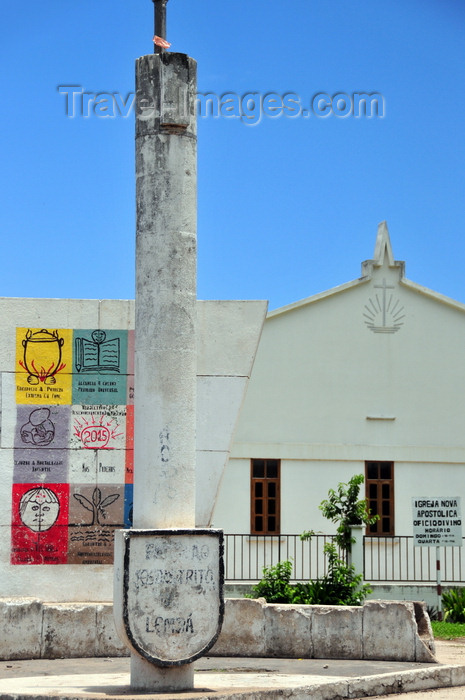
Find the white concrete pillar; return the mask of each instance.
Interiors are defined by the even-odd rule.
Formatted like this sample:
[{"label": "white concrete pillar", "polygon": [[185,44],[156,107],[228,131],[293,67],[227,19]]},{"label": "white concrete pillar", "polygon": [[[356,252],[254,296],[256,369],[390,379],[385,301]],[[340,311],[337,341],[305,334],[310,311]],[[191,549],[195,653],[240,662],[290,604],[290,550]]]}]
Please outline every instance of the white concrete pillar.
[{"label": "white concrete pillar", "polygon": [[[160,53],[141,57],[136,63],[136,196],[137,206],[136,253],[135,385],[133,526],[137,529],[193,528],[195,524],[196,332],[196,198],[197,152],[195,102],[196,90],[196,62],[182,53]],[[131,664],[131,688],[154,691],[193,689],[193,664],[168,667],[156,666],[132,651]]]},{"label": "white concrete pillar", "polygon": [[134,528],[195,527],[196,323],[196,195],[197,149],[195,104],[196,86],[196,62],[185,54],[161,53],[141,57],[136,64],[137,113],[136,118],[136,187],[137,209],[136,270],[134,492]]}]

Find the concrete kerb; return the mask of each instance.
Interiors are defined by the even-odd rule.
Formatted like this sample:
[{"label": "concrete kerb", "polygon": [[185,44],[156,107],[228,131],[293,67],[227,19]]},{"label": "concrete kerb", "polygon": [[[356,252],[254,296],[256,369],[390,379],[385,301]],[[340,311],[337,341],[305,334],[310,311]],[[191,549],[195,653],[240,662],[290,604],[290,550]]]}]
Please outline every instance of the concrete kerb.
[{"label": "concrete kerb", "polygon": [[[316,660],[303,660],[302,668],[308,664],[307,674],[283,673],[290,660],[274,660],[283,662],[281,672],[263,671],[267,660],[260,659],[248,660],[249,671],[235,670],[217,672],[218,659],[209,659],[195,675],[195,685],[193,690],[173,693],[143,693],[144,699],[171,700],[175,697],[184,700],[273,700],[284,697],[290,700],[339,700],[388,695],[456,686],[465,683],[465,667],[453,666],[431,666],[424,668],[403,670],[386,673],[370,673],[371,662],[363,662],[365,669],[356,668],[353,672],[361,675],[349,677],[336,675],[341,669],[336,661],[332,661],[331,676],[323,677],[325,665]],[[0,700],[37,700],[57,698],[64,700],[86,699],[91,700],[104,697],[109,700],[141,698],[141,694],[129,688],[129,659],[76,659],[71,662],[42,660],[29,662],[31,667],[30,676],[26,667],[16,677],[0,678]],[[0,665],[0,675],[5,675],[5,663]]]},{"label": "concrete kerb", "polygon": [[[365,678],[352,679],[348,681],[348,691],[347,698],[361,698],[366,696],[398,694],[413,691],[427,690],[452,686],[452,673],[453,667],[443,666],[438,667],[375,675]],[[455,685],[461,685],[460,682]]]}]

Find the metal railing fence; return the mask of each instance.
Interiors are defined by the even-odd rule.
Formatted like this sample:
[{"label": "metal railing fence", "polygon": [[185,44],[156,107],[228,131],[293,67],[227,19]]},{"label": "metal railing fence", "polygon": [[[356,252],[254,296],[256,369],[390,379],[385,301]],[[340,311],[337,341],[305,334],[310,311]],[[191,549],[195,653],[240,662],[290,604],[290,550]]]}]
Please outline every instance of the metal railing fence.
[{"label": "metal railing fence", "polygon": [[[364,536],[364,579],[369,582],[394,582],[425,583],[436,582],[437,578],[436,547],[414,546],[414,536],[406,536],[374,537]],[[465,557],[461,555],[464,547],[438,547],[441,572],[441,579],[443,583],[465,583]]]},{"label": "metal railing fence", "polygon": [[257,582],[262,578],[263,568],[274,566],[279,562],[290,560],[293,566],[291,580],[296,581],[307,581],[313,578],[321,578],[327,571],[327,564],[323,549],[325,544],[333,542],[333,536],[320,534],[312,536],[310,540],[302,541],[299,535],[279,535],[225,534],[225,581],[234,581]]},{"label": "metal railing fence", "polygon": [[[225,581],[230,582],[257,582],[262,578],[263,568],[273,566],[280,562],[288,560],[292,561],[292,571],[291,580],[295,582],[320,578],[327,573],[327,559],[324,553],[324,546],[334,540],[333,535],[315,534],[310,540],[302,541],[299,534],[265,535],[239,534],[225,534]],[[363,544],[364,550],[364,580],[373,583],[429,583],[436,582],[436,547],[415,547],[413,536],[375,537],[365,536]],[[448,584],[465,583],[465,558],[462,554],[463,547],[440,547],[441,575],[442,582]]]}]

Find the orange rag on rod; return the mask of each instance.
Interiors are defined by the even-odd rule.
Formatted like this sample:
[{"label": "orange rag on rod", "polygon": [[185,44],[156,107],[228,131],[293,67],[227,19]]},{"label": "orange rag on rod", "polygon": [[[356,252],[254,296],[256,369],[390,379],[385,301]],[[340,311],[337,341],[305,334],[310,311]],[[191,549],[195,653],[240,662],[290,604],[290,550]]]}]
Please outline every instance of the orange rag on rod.
[{"label": "orange rag on rod", "polygon": [[165,49],[169,48],[172,44],[170,43],[164,39],[156,35],[153,37],[153,41],[155,45]]}]

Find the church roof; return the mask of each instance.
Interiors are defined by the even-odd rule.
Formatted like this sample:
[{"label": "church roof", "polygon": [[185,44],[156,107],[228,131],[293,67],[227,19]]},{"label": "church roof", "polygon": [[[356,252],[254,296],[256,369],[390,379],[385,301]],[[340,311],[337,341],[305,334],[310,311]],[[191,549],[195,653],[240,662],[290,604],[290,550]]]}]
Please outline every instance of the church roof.
[{"label": "church roof", "polygon": [[451,298],[429,289],[410,280],[405,277],[405,262],[394,259],[387,221],[382,221],[378,226],[373,259],[362,261],[362,274],[360,278],[348,282],[282,307],[269,312],[267,318],[274,317],[313,303],[333,295],[338,294],[370,281],[375,271],[385,265],[391,269],[397,269],[399,273],[399,283],[414,291],[454,308],[465,313],[465,305]]}]

